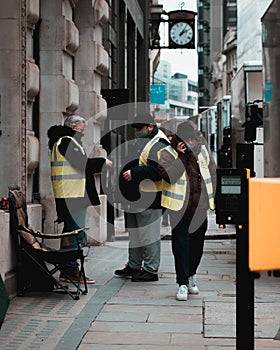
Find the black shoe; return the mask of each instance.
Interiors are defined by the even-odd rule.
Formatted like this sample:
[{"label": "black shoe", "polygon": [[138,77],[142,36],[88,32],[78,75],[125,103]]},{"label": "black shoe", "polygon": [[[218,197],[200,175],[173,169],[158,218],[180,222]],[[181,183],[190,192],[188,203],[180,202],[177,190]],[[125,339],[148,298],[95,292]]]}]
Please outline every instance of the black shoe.
[{"label": "black shoe", "polygon": [[158,281],[158,275],[153,273],[148,272],[144,270],[142,270],[137,274],[133,276],[132,277],[132,281],[135,282],[145,282],[154,281]]},{"label": "black shoe", "polygon": [[114,274],[120,277],[131,277],[139,273],[142,270],[136,270],[131,268],[127,265],[126,264],[125,268],[124,268],[120,270],[115,270]]}]

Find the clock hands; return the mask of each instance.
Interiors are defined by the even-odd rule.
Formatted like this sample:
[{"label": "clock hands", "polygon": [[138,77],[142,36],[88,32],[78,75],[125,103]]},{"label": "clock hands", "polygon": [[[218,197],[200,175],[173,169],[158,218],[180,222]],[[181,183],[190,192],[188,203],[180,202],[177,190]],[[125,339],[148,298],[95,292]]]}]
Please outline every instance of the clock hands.
[{"label": "clock hands", "polygon": [[182,31],[179,33],[179,36],[181,36],[188,31],[186,29],[188,25],[189,24],[186,24]]}]

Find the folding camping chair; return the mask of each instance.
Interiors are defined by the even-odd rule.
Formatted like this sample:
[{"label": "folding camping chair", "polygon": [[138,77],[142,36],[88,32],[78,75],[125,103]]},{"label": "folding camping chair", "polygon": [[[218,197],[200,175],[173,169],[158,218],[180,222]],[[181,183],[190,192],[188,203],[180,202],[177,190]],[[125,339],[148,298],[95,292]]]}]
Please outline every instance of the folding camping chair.
[{"label": "folding camping chair", "polygon": [[[28,223],[28,219],[26,202],[23,194],[19,187],[15,187],[9,186],[9,193],[10,230],[13,240],[15,246],[17,262],[17,294],[23,296],[26,292],[33,291],[58,291],[69,294],[74,300],[78,300],[80,294],[87,294],[88,291],[84,268],[84,262],[89,250],[89,246],[80,244],[78,238],[78,233],[84,229],[81,229],[65,233],[53,233],[49,234],[33,230]],[[45,240],[54,239],[56,240],[66,236],[75,236],[77,240],[77,248],[73,249],[63,249],[57,250],[49,247],[45,244]],[[78,281],[74,281],[63,269],[63,265],[73,260],[78,260],[80,264],[79,276]],[[68,280],[74,291],[69,290],[69,284],[65,285],[58,280],[54,274],[58,272]]]}]

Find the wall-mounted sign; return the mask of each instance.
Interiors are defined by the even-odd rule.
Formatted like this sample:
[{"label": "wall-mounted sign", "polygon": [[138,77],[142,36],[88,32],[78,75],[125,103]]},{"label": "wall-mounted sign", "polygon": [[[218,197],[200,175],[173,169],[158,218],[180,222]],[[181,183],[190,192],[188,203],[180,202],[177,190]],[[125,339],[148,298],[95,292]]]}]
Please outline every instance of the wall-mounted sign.
[{"label": "wall-mounted sign", "polygon": [[153,104],[165,104],[166,87],[165,84],[153,84],[151,85],[150,86],[150,103]]}]

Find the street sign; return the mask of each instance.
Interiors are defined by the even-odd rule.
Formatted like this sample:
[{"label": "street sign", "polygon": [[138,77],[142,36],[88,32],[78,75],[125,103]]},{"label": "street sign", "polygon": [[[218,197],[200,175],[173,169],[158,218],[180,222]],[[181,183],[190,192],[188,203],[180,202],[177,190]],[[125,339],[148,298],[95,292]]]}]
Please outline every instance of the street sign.
[{"label": "street sign", "polygon": [[153,104],[165,104],[165,100],[166,88],[165,84],[154,84],[150,85],[150,103]]}]

